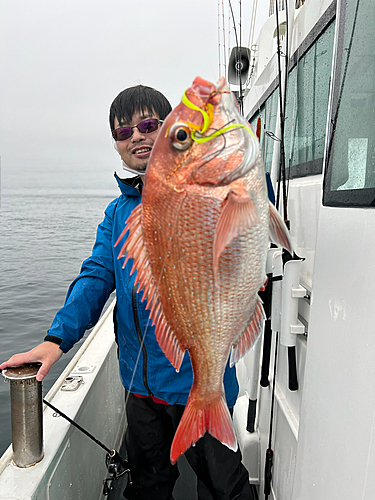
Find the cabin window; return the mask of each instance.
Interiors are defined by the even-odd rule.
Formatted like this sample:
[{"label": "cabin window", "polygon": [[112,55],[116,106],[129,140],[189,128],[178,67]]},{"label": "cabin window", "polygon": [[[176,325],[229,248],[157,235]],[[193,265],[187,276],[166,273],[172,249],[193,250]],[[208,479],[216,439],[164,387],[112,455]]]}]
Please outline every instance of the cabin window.
[{"label": "cabin window", "polygon": [[267,172],[271,172],[275,132],[278,109],[278,89],[276,89],[262,106],[258,112],[254,115],[250,121],[254,133],[257,129],[257,126],[259,115],[261,120],[261,130],[260,143],[265,169]]},{"label": "cabin window", "polygon": [[319,160],[321,169],[324,150],[328,103],[329,99],[329,85],[331,72],[335,26],[333,21],[313,45],[297,63],[289,74],[285,115],[285,129],[284,134],[286,166],[291,167]]},{"label": "cabin window", "polygon": [[[286,164],[290,178],[321,173],[323,169],[323,162],[330,83],[335,29],[335,20],[324,26],[324,30],[311,46],[301,56],[297,55],[296,62],[289,72],[285,115],[284,138],[284,143]],[[271,172],[273,151],[275,144],[275,140],[280,140],[276,133],[276,121],[278,112],[279,89],[276,87],[260,108],[262,127],[260,142],[266,171]],[[250,122],[254,130],[256,130],[259,111],[252,116]]]},{"label": "cabin window", "polygon": [[330,139],[327,146],[325,186],[323,203],[330,206],[355,206],[364,207],[375,206],[375,58],[373,52],[375,41],[375,11],[372,0],[363,0],[359,1],[342,2],[337,48],[337,63],[331,117]]}]

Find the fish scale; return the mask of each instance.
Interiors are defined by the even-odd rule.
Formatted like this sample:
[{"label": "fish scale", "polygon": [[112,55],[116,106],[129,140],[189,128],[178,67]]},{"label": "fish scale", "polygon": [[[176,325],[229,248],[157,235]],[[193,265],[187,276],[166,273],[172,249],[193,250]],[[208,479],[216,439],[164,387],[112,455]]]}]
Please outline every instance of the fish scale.
[{"label": "fish scale", "polygon": [[158,342],[170,362],[179,370],[186,348],[190,354],[194,379],[186,407],[172,444],[170,462],[175,463],[179,456],[207,432],[235,451],[237,445],[229,411],[225,401],[223,378],[229,355],[234,363],[249,349],[260,333],[264,313],[257,293],[264,283],[268,238],[292,250],[286,228],[276,211],[268,201],[264,171],[257,140],[238,111],[234,97],[228,90],[223,79],[216,86],[198,77],[184,95],[182,101],[165,120],[152,151],[145,178],[141,207],[137,207],[128,219],[123,235],[129,229],[129,234],[119,255],[134,259],[134,268],[138,271],[136,280],[145,291]]}]

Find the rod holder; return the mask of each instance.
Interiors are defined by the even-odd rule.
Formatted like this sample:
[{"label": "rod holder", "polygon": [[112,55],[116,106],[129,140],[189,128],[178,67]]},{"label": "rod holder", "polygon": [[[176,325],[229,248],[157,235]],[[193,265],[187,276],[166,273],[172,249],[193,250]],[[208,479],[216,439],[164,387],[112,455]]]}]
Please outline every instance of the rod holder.
[{"label": "rod holder", "polygon": [[282,289],[281,326],[280,344],[286,346],[288,351],[288,369],[289,379],[288,384],[289,390],[294,391],[298,390],[298,383],[296,351],[296,335],[305,333],[305,327],[298,318],[298,301],[306,295],[306,289],[299,284],[300,269],[303,259],[298,260],[294,259],[285,263]]},{"label": "rod holder", "polygon": [[305,328],[298,318],[298,303],[299,299],[304,297],[306,293],[306,289],[299,284],[300,268],[303,261],[302,259],[300,260],[291,260],[286,263],[284,267],[284,273],[282,289],[282,293],[280,343],[285,346],[290,347],[296,347],[296,335],[305,333]]},{"label": "rod holder", "polygon": [[276,331],[280,332],[281,326],[281,315],[282,289],[283,267],[282,249],[278,248],[271,248],[268,253],[267,260],[267,272],[272,273],[272,294],[271,317],[271,327],[272,331]]},{"label": "rod holder", "polygon": [[18,367],[7,368],[2,371],[2,375],[10,384],[11,414],[12,437],[13,459],[14,464],[19,467],[24,468],[34,465],[42,460],[44,455],[43,444],[43,423],[42,400],[42,383],[37,381],[35,377],[41,364],[26,364]]}]

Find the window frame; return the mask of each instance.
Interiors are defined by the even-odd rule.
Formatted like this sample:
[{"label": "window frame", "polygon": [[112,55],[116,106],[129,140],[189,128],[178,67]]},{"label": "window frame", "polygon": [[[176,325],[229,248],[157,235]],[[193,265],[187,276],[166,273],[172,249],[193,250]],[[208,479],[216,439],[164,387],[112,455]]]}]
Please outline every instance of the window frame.
[{"label": "window frame", "polygon": [[336,45],[334,57],[335,61],[335,70],[333,78],[333,91],[331,101],[331,108],[329,112],[329,120],[327,137],[325,150],[324,165],[323,196],[323,206],[343,208],[346,207],[371,208],[375,206],[375,187],[355,189],[332,190],[331,188],[333,169],[334,148],[336,143],[332,142],[334,138],[334,132],[332,129],[332,117],[336,115],[337,108],[339,101],[339,97],[341,86],[342,70],[345,63],[345,51],[344,42],[346,11],[346,2],[341,0],[339,16],[337,20],[336,33]]},{"label": "window frame", "polygon": [[[306,54],[322,35],[331,23],[335,20],[336,14],[337,0],[333,0],[330,5],[294,53],[289,57],[288,73],[291,73],[297,64]],[[323,172],[323,155],[322,157],[302,163],[286,167],[286,178],[293,179],[322,174]],[[258,112],[261,107],[265,105],[267,101],[279,85],[279,76],[277,76],[257,103],[253,107],[247,115],[247,120],[250,122]]]}]

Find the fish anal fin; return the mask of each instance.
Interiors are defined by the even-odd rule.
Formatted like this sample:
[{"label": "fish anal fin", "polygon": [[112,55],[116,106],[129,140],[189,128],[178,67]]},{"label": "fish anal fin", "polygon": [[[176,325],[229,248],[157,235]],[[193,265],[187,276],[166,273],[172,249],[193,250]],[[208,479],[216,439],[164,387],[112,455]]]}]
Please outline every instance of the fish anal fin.
[{"label": "fish anal fin", "polygon": [[180,456],[203,436],[207,431],[209,433],[233,451],[237,451],[237,441],[229,411],[223,395],[221,395],[207,407],[203,407],[194,400],[190,394],[187,404],[173,440],[170,455],[171,463],[175,464]]},{"label": "fish anal fin", "polygon": [[293,256],[293,251],[288,229],[285,224],[280,215],[272,203],[270,201],[269,206],[270,217],[269,230],[270,238],[272,242],[286,249]]},{"label": "fish anal fin", "polygon": [[265,315],[262,304],[260,298],[257,303],[257,304],[253,318],[249,326],[245,331],[238,343],[233,347],[230,358],[230,366],[232,366],[240,360],[246,353],[256,341],[260,335],[262,331],[262,320],[265,319]]},{"label": "fish anal fin", "polygon": [[244,186],[238,185],[231,189],[222,206],[222,210],[217,224],[214,242],[214,271],[216,276],[220,257],[225,248],[238,236],[243,234],[253,226],[259,222],[259,220],[254,203]]}]

